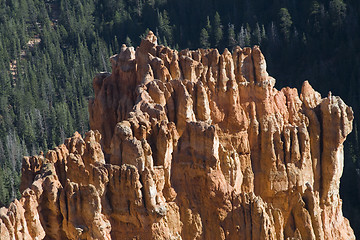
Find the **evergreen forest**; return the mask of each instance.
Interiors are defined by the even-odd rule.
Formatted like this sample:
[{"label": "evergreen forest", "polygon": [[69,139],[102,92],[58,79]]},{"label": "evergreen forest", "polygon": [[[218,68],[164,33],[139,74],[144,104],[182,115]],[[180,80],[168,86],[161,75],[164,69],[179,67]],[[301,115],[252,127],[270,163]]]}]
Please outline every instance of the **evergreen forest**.
[{"label": "evergreen forest", "polygon": [[235,45],[246,46],[260,45],[266,58],[269,72],[277,81],[276,85],[278,89],[288,86],[300,89],[304,80],[309,80],[312,86],[325,97],[331,89],[332,94],[340,96],[345,102],[353,108],[355,117],[353,130],[345,143],[345,166],[340,189],[344,214],[349,219],[357,237],[360,237],[360,152],[358,128],[360,121],[360,0],[225,0],[219,1],[211,0],[10,0],[0,0],[0,206],[7,206],[11,201],[20,196],[19,187],[22,158],[25,155],[35,155],[53,148],[61,143],[76,131],[83,133],[89,129],[87,106],[88,99],[92,97],[92,79],[96,72],[111,70],[109,56],[116,54],[123,43],[129,46],[137,46],[150,28],[157,36],[159,43],[177,49],[218,48],[221,52],[227,47],[230,51]]}]

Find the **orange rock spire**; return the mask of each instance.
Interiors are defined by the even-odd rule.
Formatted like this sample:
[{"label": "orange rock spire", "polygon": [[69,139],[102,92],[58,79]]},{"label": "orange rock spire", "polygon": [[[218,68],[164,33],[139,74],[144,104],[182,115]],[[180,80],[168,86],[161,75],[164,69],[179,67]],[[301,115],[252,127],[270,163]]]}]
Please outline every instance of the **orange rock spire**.
[{"label": "orange rock spire", "polygon": [[343,142],[352,129],[353,111],[339,97],[331,96],[323,98],[305,81],[300,96],[296,89],[285,88],[280,91],[274,88],[275,80],[266,72],[266,62],[259,48],[235,48],[232,54],[226,49],[222,55],[215,49],[183,50],[179,52],[157,44],[156,37],[151,31],[137,49],[123,45],[119,54],[111,57],[112,73],[100,73],[93,79],[95,98],[89,102],[90,130],[83,139],[77,132],[62,145],[43,156],[25,157],[23,163],[21,188],[22,198],[13,202],[9,207],[0,209],[0,239],[9,239],[139,239],[356,239],[348,221],[342,214],[342,202],[339,196],[339,183],[343,167]]}]

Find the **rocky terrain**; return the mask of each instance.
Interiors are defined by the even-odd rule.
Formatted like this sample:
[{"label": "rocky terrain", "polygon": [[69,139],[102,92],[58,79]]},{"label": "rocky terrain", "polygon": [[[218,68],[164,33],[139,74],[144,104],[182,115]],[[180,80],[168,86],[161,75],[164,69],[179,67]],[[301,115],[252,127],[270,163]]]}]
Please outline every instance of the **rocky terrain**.
[{"label": "rocky terrain", "polygon": [[356,239],[348,221],[342,214],[342,201],[339,196],[339,184],[343,166],[343,143],[352,129],[353,111],[339,98],[330,94],[323,99],[305,80],[300,94],[293,88],[274,89],[275,81],[266,71],[266,62],[259,48],[235,48],[232,53],[226,50],[221,54],[215,49],[183,50],[179,52],[157,44],[156,38],[151,31],[137,49],[123,45],[119,54],[111,57],[112,73],[99,73],[93,80],[95,97],[89,104],[91,130],[83,137],[77,132],[62,145],[39,156],[25,157],[23,161],[21,187],[22,197],[7,208],[0,209],[0,239],[283,239]]}]

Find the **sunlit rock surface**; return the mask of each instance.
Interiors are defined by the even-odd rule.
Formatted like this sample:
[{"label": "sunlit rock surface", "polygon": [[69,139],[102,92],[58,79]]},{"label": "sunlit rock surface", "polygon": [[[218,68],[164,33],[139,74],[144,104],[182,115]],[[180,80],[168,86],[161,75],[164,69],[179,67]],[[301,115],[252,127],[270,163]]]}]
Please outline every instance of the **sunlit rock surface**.
[{"label": "sunlit rock surface", "polygon": [[274,89],[275,81],[266,71],[266,62],[259,48],[235,48],[232,53],[226,50],[221,54],[215,49],[183,50],[179,52],[157,44],[156,36],[151,32],[137,49],[123,45],[120,53],[111,57],[112,73],[99,73],[93,80],[95,98],[89,102],[90,124],[92,130],[82,136],[76,133],[62,145],[44,155],[24,158],[21,184],[22,198],[13,202],[9,207],[0,209],[0,239],[294,239],[356,239],[348,221],[342,214],[342,201],[339,196],[339,183],[343,168],[343,143],[352,129],[353,111],[340,98],[329,95],[324,99],[305,81],[300,94],[293,88]]}]

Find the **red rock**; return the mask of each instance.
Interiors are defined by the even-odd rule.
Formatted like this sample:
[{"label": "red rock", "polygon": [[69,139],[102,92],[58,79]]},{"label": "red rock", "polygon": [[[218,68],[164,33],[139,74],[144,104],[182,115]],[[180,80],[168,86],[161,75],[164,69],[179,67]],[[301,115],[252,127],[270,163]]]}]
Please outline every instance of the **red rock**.
[{"label": "red rock", "polygon": [[353,112],[340,98],[331,96],[324,99],[305,81],[300,96],[296,89],[285,88],[280,91],[274,88],[275,80],[266,72],[266,61],[258,47],[241,49],[237,46],[232,54],[226,49],[222,55],[215,49],[184,50],[179,52],[157,44],[156,36],[151,32],[136,50],[123,45],[119,54],[111,57],[112,73],[98,73],[93,82],[95,97],[89,104],[91,130],[83,137],[78,133],[44,156],[25,157],[23,163],[21,189],[23,198],[0,210],[0,239],[22,238],[28,239],[116,239],[356,239],[348,221],[342,214],[342,202],[339,196],[339,183],[343,167],[343,143],[352,129]]}]

